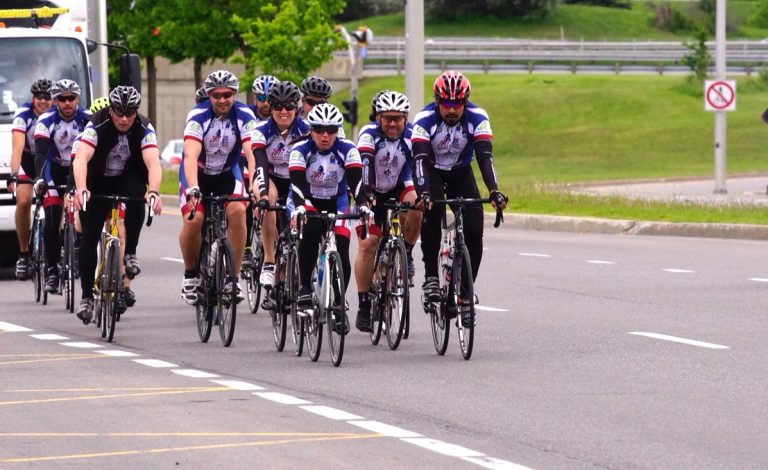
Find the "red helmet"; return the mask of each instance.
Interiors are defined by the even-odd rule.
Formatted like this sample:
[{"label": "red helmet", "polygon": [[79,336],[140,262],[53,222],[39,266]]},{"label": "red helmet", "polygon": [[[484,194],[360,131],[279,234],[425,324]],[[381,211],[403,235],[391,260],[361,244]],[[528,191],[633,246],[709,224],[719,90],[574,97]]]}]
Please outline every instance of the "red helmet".
[{"label": "red helmet", "polygon": [[457,71],[446,71],[437,77],[434,83],[433,88],[435,98],[441,100],[467,100],[470,94],[470,85],[469,80]]}]

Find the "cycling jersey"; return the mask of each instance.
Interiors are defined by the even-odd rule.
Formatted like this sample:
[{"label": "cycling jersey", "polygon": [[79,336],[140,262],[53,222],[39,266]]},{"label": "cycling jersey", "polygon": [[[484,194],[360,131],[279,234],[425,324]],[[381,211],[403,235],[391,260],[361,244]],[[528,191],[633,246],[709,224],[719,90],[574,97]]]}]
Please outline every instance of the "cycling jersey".
[{"label": "cycling jersey", "polygon": [[12,126],[12,132],[22,132],[25,136],[25,143],[23,151],[23,154],[34,154],[35,150],[34,135],[35,128],[38,118],[34,111],[34,107],[32,103],[25,103],[15,111]]},{"label": "cycling jersey", "polygon": [[309,134],[310,130],[309,124],[304,120],[297,117],[290,126],[286,135],[282,136],[278,128],[273,119],[268,119],[259,123],[255,128],[253,132],[253,145],[254,151],[264,149],[267,157],[269,166],[268,170],[270,176],[285,179],[290,179],[289,168],[290,150],[292,145]]},{"label": "cycling jersey", "polygon": [[362,164],[359,153],[355,145],[351,141],[337,137],[329,151],[319,151],[312,138],[295,145],[292,149],[290,154],[289,171],[302,171],[306,173],[307,187],[309,194],[300,195],[293,191],[294,202],[297,207],[304,204],[305,200],[309,198],[330,199],[340,196],[347,198],[348,183],[345,171],[354,168],[362,169]]},{"label": "cycling jersey", "polygon": [[68,120],[64,120],[58,112],[57,108],[53,108],[40,116],[36,124],[34,134],[34,139],[47,139],[54,144],[49,145],[45,156],[45,160],[62,166],[71,166],[71,148],[76,138],[83,130],[87,119],[90,113],[82,108],[78,107],[72,119]]},{"label": "cycling jersey", "polygon": [[481,140],[492,140],[492,133],[489,119],[487,113],[473,103],[467,102],[461,118],[455,126],[447,126],[440,117],[436,103],[431,103],[416,115],[413,126],[412,137],[413,143],[420,142],[430,142],[434,156],[434,168],[446,170],[469,165],[474,157],[474,143]]},{"label": "cycling jersey", "polygon": [[238,164],[242,147],[251,143],[253,129],[256,123],[254,113],[244,104],[235,100],[228,116],[223,118],[216,117],[209,102],[199,104],[189,112],[184,132],[184,140],[190,139],[201,143],[203,147],[198,159],[198,170],[204,174],[215,175],[234,169]]},{"label": "cycling jersey", "polygon": [[394,140],[388,139],[378,124],[374,125],[370,124],[364,126],[360,133],[357,146],[364,164],[363,179],[365,185],[378,193],[388,193],[400,182],[407,188],[413,188],[412,174],[411,169],[412,163],[411,135],[413,124],[407,123],[401,136]]}]

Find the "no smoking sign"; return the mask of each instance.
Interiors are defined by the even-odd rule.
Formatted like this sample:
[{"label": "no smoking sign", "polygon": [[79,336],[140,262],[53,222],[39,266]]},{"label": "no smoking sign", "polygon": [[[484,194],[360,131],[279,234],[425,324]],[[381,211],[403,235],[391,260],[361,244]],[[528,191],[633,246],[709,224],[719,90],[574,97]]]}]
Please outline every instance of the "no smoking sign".
[{"label": "no smoking sign", "polygon": [[735,100],[735,90],[736,82],[729,80],[721,80],[717,81],[705,81],[704,88],[705,111],[733,111],[736,109]]}]

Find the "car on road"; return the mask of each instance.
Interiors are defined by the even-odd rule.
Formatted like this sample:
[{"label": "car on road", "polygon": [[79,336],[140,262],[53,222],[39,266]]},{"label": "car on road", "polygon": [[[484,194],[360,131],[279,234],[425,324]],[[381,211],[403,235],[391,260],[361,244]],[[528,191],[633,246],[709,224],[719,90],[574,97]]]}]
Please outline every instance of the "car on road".
[{"label": "car on road", "polygon": [[178,168],[181,162],[181,157],[183,149],[183,139],[172,139],[165,146],[161,153],[161,165],[165,168]]}]

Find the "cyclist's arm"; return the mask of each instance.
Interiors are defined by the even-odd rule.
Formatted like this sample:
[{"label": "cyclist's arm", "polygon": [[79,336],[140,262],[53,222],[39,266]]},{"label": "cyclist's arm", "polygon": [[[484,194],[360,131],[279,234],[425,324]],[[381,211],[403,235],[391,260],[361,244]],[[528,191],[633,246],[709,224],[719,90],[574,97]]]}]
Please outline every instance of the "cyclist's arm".
[{"label": "cyclist's arm", "polygon": [[359,206],[363,205],[367,205],[367,191],[363,188],[362,173],[362,167],[358,166],[351,166],[344,169],[348,179],[349,188],[351,191],[356,204]]},{"label": "cyclist's arm", "polygon": [[363,165],[362,176],[363,184],[367,191],[372,194],[376,185],[376,180],[375,157],[371,152],[362,149],[360,153]]},{"label": "cyclist's arm", "polygon": [[498,188],[493,160],[492,149],[492,143],[490,139],[483,139],[475,142],[475,153],[482,176],[484,182],[489,192],[497,191]]},{"label": "cyclist's arm", "polygon": [[162,175],[162,171],[160,163],[160,157],[158,148],[155,146],[151,147],[148,147],[142,150],[142,158],[148,170],[148,191],[159,191]]},{"label": "cyclist's arm", "polygon": [[50,139],[46,137],[36,137],[35,140],[35,172],[38,179],[43,178],[45,166],[47,163],[47,156],[49,148],[50,143]]},{"label": "cyclist's arm", "polygon": [[183,162],[184,166],[184,172],[187,182],[187,187],[190,188],[198,186],[198,169],[197,165],[200,154],[203,148],[202,143],[196,140],[188,138],[184,140],[184,158]]},{"label": "cyclist's arm", "polygon": [[257,185],[260,197],[268,195],[268,186],[267,182],[268,174],[268,159],[265,147],[255,147],[253,151],[255,162],[256,171],[254,180]]},{"label": "cyclist's arm", "polygon": [[431,164],[431,144],[427,141],[414,141],[412,143],[414,161],[415,183],[417,193],[420,197],[424,192],[429,193],[429,173],[428,169]]},{"label": "cyclist's arm", "polygon": [[289,171],[291,183],[291,187],[292,199],[295,207],[298,208],[304,205],[306,201],[307,189],[306,171],[302,168],[296,168]]},{"label": "cyclist's arm", "polygon": [[248,171],[251,180],[247,182],[247,188],[249,192],[253,190],[253,182],[255,178],[256,174],[256,168],[254,155],[253,150],[250,139],[243,143],[243,153],[245,154],[247,163]]},{"label": "cyclist's arm", "polygon": [[19,131],[12,131],[12,146],[11,169],[11,173],[18,174],[20,168],[22,155],[24,148],[26,137],[24,133]]}]

